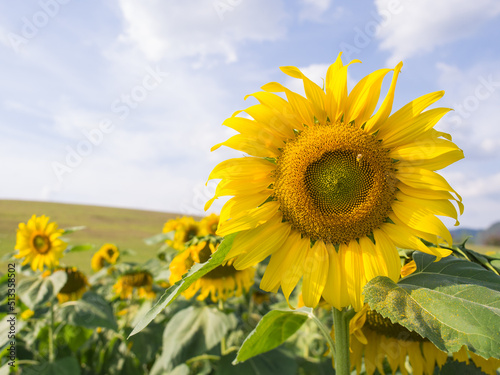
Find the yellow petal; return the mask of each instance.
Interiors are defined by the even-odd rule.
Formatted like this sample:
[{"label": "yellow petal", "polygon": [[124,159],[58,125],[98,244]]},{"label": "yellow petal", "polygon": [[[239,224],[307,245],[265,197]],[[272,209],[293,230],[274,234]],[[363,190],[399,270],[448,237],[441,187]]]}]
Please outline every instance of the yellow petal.
[{"label": "yellow petal", "polygon": [[214,197],[209,200],[205,205],[205,210],[209,210],[208,209],[216,199],[222,196],[254,195],[266,191],[269,185],[272,184],[273,180],[272,178],[255,181],[223,180],[217,185]]},{"label": "yellow petal", "polygon": [[353,240],[347,245],[341,244],[339,252],[344,252],[344,265],[347,290],[351,304],[355,311],[359,311],[363,306],[362,289],[366,283],[366,278],[363,271],[363,264],[362,251],[357,241]]},{"label": "yellow petal", "polygon": [[208,178],[208,180],[215,179],[243,179],[251,181],[254,180],[260,180],[269,177],[272,172],[276,169],[276,165],[265,159],[250,157],[243,158],[235,158],[226,160],[220,163],[213,169]]},{"label": "yellow petal", "polygon": [[220,222],[217,234],[222,237],[232,233],[253,229],[269,221],[278,212],[279,204],[276,202],[267,202],[261,206],[243,213],[245,215],[240,215],[225,222]]},{"label": "yellow petal", "polygon": [[295,113],[303,125],[304,124],[310,126],[314,124],[314,119],[315,115],[310,103],[307,99],[300,95],[292,91],[280,84],[276,82],[272,82],[262,86],[262,89],[266,91],[277,92],[285,92],[285,93],[294,113]]},{"label": "yellow petal", "polygon": [[346,306],[350,305],[349,296],[347,292],[347,287],[344,266],[345,251],[341,250],[346,245],[340,245],[338,253],[330,243],[326,245],[329,255],[329,270],[325,288],[323,294],[324,299],[331,305],[339,310]]},{"label": "yellow petal", "polygon": [[431,214],[442,216],[446,216],[455,219],[456,221],[455,225],[459,225],[458,218],[458,214],[455,207],[453,205],[449,200],[437,199],[425,199],[414,197],[407,195],[400,191],[396,193],[396,197],[399,201],[404,202],[407,207],[414,209],[426,210]]},{"label": "yellow petal", "polygon": [[310,240],[307,238],[301,238],[291,247],[283,265],[284,269],[281,285],[284,295],[288,303],[290,295],[296,286],[298,282],[304,273],[304,266],[307,253],[310,247]]},{"label": "yellow petal", "polygon": [[344,119],[345,124],[354,121],[357,127],[361,127],[371,116],[377,105],[379,98],[382,82],[385,76],[391,69],[380,69],[368,75],[361,80],[357,84],[350,93],[348,97],[346,111]]},{"label": "yellow petal", "polygon": [[367,132],[371,132],[378,129],[381,125],[389,116],[392,110],[393,103],[395,90],[398,76],[403,64],[401,61],[395,68],[391,84],[388,92],[383,102],[378,110],[373,117],[370,118],[366,123],[364,130]]},{"label": "yellow petal", "polygon": [[392,205],[392,209],[396,216],[403,222],[410,227],[428,233],[435,234],[441,237],[451,246],[452,244],[452,237],[445,225],[437,218],[428,212],[428,210],[422,207],[410,206],[408,202],[404,203],[396,201]]},{"label": "yellow petal", "polygon": [[326,76],[326,89],[325,108],[331,122],[335,122],[339,120],[344,113],[346,108],[348,95],[347,84],[347,69],[350,64],[360,62],[359,60],[354,60],[350,63],[344,66],[341,59],[342,52],[341,54],[340,52],[335,62],[328,68]]},{"label": "yellow petal", "polygon": [[415,188],[442,191],[448,191],[453,193],[457,196],[460,201],[462,201],[461,196],[457,194],[455,190],[451,187],[445,179],[437,173],[423,168],[413,167],[399,167],[398,169],[397,178],[404,183],[410,186]]},{"label": "yellow petal", "polygon": [[296,67],[287,66],[279,68],[286,74],[292,77],[297,78],[303,80],[304,88],[307,98],[310,102],[316,117],[320,123],[325,123],[326,119],[325,104],[325,93],[317,84],[313,82],[307,77]]},{"label": "yellow petal", "polygon": [[266,124],[266,126],[270,126],[273,130],[281,134],[286,138],[294,138],[294,133],[293,129],[303,129],[302,123],[294,112],[288,113],[280,113],[277,111],[264,105],[255,105],[243,110],[260,124]]},{"label": "yellow petal", "polygon": [[393,241],[387,235],[384,231],[378,229],[373,232],[375,243],[375,247],[378,257],[384,258],[385,263],[387,268],[387,272],[386,276],[390,278],[395,282],[398,280],[401,266],[401,264],[398,251]]},{"label": "yellow petal", "polygon": [[288,253],[292,250],[290,250],[297,242],[300,238],[300,234],[295,231],[291,231],[287,239],[284,244],[286,244],[272,254],[268,265],[262,278],[260,286],[261,289],[275,293],[278,291],[283,275],[284,270],[283,265]]},{"label": "yellow petal", "polygon": [[317,240],[313,247],[308,250],[305,262],[303,283],[302,288],[302,293],[304,305],[310,307],[316,307],[318,304],[326,283],[329,263],[327,250],[325,245],[322,240]]},{"label": "yellow petal", "polygon": [[226,202],[221,210],[219,222],[224,222],[239,215],[243,212],[256,208],[264,203],[273,192],[273,190],[269,189],[263,191],[256,194],[246,196],[237,196],[232,198]]},{"label": "yellow petal", "polygon": [[280,248],[287,238],[291,229],[290,223],[281,223],[282,218],[281,214],[277,214],[271,219],[263,225],[236,237],[232,248],[228,254],[228,258],[233,258],[232,249],[240,247],[244,249],[242,253],[235,259],[233,266],[237,269],[244,269],[252,266],[263,260]]},{"label": "yellow petal", "polygon": [[444,95],[444,91],[439,91],[424,95],[407,104],[388,118],[378,129],[371,129],[374,130],[378,130],[380,138],[384,139],[400,132],[407,128],[410,122],[426,108],[438,100]]},{"label": "yellow petal", "polygon": [[383,139],[384,147],[390,148],[412,142],[416,138],[420,136],[435,126],[438,121],[447,113],[452,109],[447,108],[435,108],[422,113],[408,120],[403,128],[400,124],[391,132],[383,136],[380,134]]}]

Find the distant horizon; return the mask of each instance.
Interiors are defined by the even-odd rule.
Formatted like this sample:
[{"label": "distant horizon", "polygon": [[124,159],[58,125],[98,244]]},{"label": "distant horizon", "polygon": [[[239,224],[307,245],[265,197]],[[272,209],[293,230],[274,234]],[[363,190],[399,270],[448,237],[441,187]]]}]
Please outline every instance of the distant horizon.
[{"label": "distant horizon", "polygon": [[[0,198],[0,201],[9,201],[16,202],[14,201],[25,202],[32,202],[30,201],[41,203],[59,204],[70,205],[75,205],[91,207],[112,208],[119,209],[132,210],[146,212],[163,213],[171,215],[176,215],[180,217],[185,216],[191,216],[197,218],[201,218],[210,214],[206,212],[206,215],[194,215],[183,213],[169,211],[150,209],[137,208],[132,206],[128,207],[118,206],[113,206],[101,204],[88,204],[71,202],[67,202],[40,200],[26,200],[18,199]],[[487,227],[483,227],[481,228],[465,226],[461,225],[456,227],[454,226],[448,226],[449,231],[468,230],[474,230],[483,231],[489,229],[495,225],[500,224],[500,219]]]}]

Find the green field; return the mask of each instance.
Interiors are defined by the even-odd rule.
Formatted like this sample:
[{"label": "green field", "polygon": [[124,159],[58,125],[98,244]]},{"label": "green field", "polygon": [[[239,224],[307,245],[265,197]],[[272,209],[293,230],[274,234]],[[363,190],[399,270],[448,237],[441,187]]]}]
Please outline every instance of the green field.
[{"label": "green field", "polygon": [[[58,223],[60,228],[68,228],[76,226],[86,226],[84,230],[78,231],[66,236],[66,240],[70,245],[85,244],[91,244],[95,246],[93,250],[68,254],[63,259],[64,265],[75,266],[86,272],[90,271],[90,259],[94,251],[98,250],[104,243],[112,243],[117,245],[121,250],[128,249],[135,251],[135,255],[125,255],[121,260],[141,263],[155,256],[158,246],[149,246],[144,243],[144,239],[162,232],[163,224],[169,219],[181,216],[177,214],[106,207],[31,201],[0,200],[0,257],[14,250],[16,239],[16,229],[20,222],[27,222],[33,214],[40,215],[45,214]],[[467,244],[470,249],[483,253],[491,251],[498,252],[500,248],[471,244]],[[4,272],[5,263],[1,263],[0,272]]]},{"label": "green field", "polygon": [[[67,228],[77,226],[86,226],[84,230],[78,231],[66,236],[66,240],[70,245],[83,244],[94,244],[94,249],[89,251],[67,254],[63,259],[64,264],[70,266],[76,266],[84,271],[90,271],[90,259],[94,251],[107,242],[115,244],[121,249],[132,249],[136,255],[127,255],[122,258],[123,261],[143,262],[155,256],[157,246],[148,246],[142,241],[146,238],[162,232],[163,224],[168,220],[182,215],[158,212],[94,206],[28,201],[0,200],[0,256],[13,251],[15,246],[16,238],[16,230],[20,222],[27,222],[33,214],[40,215],[45,214],[58,223],[60,228]],[[3,263],[0,271],[1,273],[5,268]]]}]

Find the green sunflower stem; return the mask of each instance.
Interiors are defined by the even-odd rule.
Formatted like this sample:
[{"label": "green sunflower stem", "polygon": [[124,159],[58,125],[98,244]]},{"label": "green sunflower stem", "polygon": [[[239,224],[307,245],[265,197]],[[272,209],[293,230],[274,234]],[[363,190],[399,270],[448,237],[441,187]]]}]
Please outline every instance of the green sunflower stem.
[{"label": "green sunflower stem", "polygon": [[313,309],[308,315],[315,323],[318,327],[328,343],[330,347],[331,353],[333,358],[335,359],[336,357],[336,349],[335,344],[332,338],[328,329],[319,319],[314,313]]},{"label": "green sunflower stem", "polygon": [[48,333],[48,339],[49,361],[50,363],[54,362],[55,357],[54,352],[54,328],[55,324],[54,315],[54,306],[53,302],[50,302],[50,323],[48,327],[49,332]]},{"label": "green sunflower stem", "polygon": [[349,326],[350,314],[345,308],[341,310],[334,308],[332,308],[333,319],[336,349],[335,362],[335,370],[337,375],[350,375],[350,349],[349,347],[350,343]]}]

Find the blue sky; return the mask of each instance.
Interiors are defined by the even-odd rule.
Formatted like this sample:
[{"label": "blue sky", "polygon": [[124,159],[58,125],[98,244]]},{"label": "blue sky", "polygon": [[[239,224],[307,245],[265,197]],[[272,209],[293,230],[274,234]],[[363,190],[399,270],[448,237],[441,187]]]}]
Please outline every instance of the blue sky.
[{"label": "blue sky", "polygon": [[225,148],[211,154],[210,148],[234,133],[220,125],[231,113],[255,103],[243,99],[269,81],[279,81],[300,92],[300,85],[280,72],[279,66],[295,65],[319,83],[340,50],[344,51],[344,62],[359,58],[363,63],[350,67],[349,80],[351,85],[373,70],[394,66],[401,60],[405,63],[396,90],[395,110],[428,91],[445,90],[446,94],[438,104],[456,109],[438,123],[438,129],[451,133],[455,142],[464,150],[466,158],[441,172],[464,198],[465,212],[461,219],[462,226],[481,228],[500,220],[500,36],[500,3],[496,0],[420,0],[337,1],[333,0],[194,0],[176,1],[154,0],[141,1],[127,0],[41,0],[0,3],[0,159],[3,181],[0,191],[0,199],[21,199],[115,206],[203,215],[203,206],[214,190],[214,184],[205,185],[209,172],[220,161],[240,154]]}]

